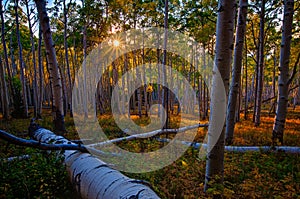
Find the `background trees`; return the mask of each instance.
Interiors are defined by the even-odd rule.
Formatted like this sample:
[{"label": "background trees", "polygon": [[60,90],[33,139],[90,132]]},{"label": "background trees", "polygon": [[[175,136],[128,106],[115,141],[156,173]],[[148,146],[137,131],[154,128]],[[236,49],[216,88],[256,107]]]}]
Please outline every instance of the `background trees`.
[{"label": "background trees", "polygon": [[[190,54],[192,59],[186,60],[171,52],[166,52],[161,44],[165,41],[157,39],[158,49],[140,49],[117,58],[108,68],[97,85],[96,100],[96,110],[99,115],[111,114],[111,93],[117,81],[122,80],[123,88],[134,83],[121,78],[124,74],[138,65],[149,63],[152,69],[146,73],[157,73],[162,69],[156,63],[165,64],[180,72],[190,83],[196,92],[195,99],[183,98],[184,103],[180,107],[175,94],[159,84],[145,85],[135,91],[129,100],[119,96],[124,101],[130,101],[130,116],[138,115],[140,119],[149,119],[150,105],[158,103],[164,104],[169,116],[169,127],[173,127],[172,122],[183,114],[190,114],[197,103],[200,110],[201,122],[210,117],[210,122],[214,123],[213,114],[219,113],[212,109],[214,101],[210,99],[209,89],[205,82],[207,75],[206,70],[212,63],[208,60],[214,57],[225,83],[226,90],[231,79],[226,126],[227,144],[235,143],[233,135],[234,125],[239,119],[239,114],[245,116],[240,122],[247,122],[247,113],[253,114],[253,126],[258,127],[261,123],[261,115],[268,111],[271,116],[276,109],[273,131],[273,144],[277,145],[277,139],[283,143],[283,134],[287,108],[292,102],[296,108],[300,101],[299,72],[299,2],[262,0],[249,2],[246,21],[246,1],[240,0],[240,11],[235,24],[233,17],[238,11],[232,6],[234,1],[226,2],[226,6],[220,6],[225,2],[185,0],[153,1],[120,0],[110,1],[89,1],[58,0],[47,4],[41,0],[15,0],[11,1],[1,1],[1,35],[2,45],[0,46],[1,112],[4,118],[23,116],[36,117],[41,116],[43,107],[52,107],[55,129],[61,133],[65,130],[64,119],[68,112],[72,115],[72,90],[76,73],[87,55],[103,41],[114,34],[134,28],[161,27],[168,27],[194,38],[197,43],[192,45]],[[215,150],[208,155],[207,182],[215,175],[222,175],[224,138],[222,133]],[[224,18],[231,26],[226,25],[229,34],[221,33],[217,21],[218,14],[224,13],[223,9],[229,9]],[[232,68],[229,54],[219,57],[224,46],[227,53],[235,49]],[[84,96],[74,100],[79,100],[85,109],[85,116],[89,117],[87,111],[88,105]],[[134,73],[142,80],[146,75],[137,69]],[[181,78],[175,75],[171,83],[179,85]],[[235,46],[231,40],[233,29],[236,23]],[[103,59],[101,64],[105,65],[108,61]],[[172,71],[166,71],[167,75],[172,75]],[[195,72],[200,68],[204,69],[200,72]],[[86,90],[92,85],[85,85]],[[41,25],[36,17],[37,12]],[[160,82],[164,81],[162,76]]]}]

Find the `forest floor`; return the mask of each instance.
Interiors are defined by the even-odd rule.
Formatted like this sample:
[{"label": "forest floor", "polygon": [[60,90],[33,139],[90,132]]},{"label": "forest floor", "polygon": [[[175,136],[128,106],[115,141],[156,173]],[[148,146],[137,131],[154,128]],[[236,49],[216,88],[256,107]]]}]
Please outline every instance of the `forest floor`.
[{"label": "forest floor", "polygon": [[[290,154],[283,152],[249,152],[243,153],[225,152],[224,177],[224,198],[300,198],[300,154]],[[0,198],[75,198],[65,170],[61,165],[61,161],[54,153],[42,152],[38,150],[11,145],[4,141],[0,140]],[[139,174],[125,173],[127,176],[148,181],[161,198],[211,198],[214,194],[218,194],[217,187],[210,188],[206,194],[203,193],[205,172],[205,160],[198,157],[198,150],[189,148],[181,158],[165,168],[152,172]],[[251,111],[248,120],[244,120],[242,114],[240,122],[236,126],[233,146],[270,146],[274,117],[274,113],[269,116],[267,107],[262,111],[261,124],[258,128],[253,126]],[[294,110],[289,107],[284,137],[284,146],[300,146],[300,106]],[[12,119],[8,121],[2,120],[0,115],[0,129],[24,138],[29,138],[26,132],[31,119]],[[105,133],[111,138],[123,136],[113,119],[111,115],[99,116],[99,122]],[[136,151],[159,148],[163,145],[156,141],[150,142],[146,140],[120,143],[119,146]],[[73,140],[79,138],[74,125],[73,119],[68,116],[66,118],[67,138]],[[50,111],[45,109],[43,119],[38,123],[45,128],[52,129],[52,120]],[[8,162],[4,159],[14,156],[18,156],[29,153],[30,158],[25,160]],[[195,141],[201,143],[207,132],[207,128],[199,128]],[[148,123],[150,119],[142,117],[142,119],[134,118],[135,122],[142,125]]]}]

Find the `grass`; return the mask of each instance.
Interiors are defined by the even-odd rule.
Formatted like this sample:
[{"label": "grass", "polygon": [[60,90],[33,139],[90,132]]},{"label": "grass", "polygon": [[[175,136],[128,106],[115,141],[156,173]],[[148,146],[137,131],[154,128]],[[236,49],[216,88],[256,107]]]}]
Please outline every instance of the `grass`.
[{"label": "grass", "polygon": [[[300,159],[299,154],[287,154],[282,152],[276,153],[263,153],[255,152],[241,153],[225,152],[224,185],[223,189],[225,198],[300,198]],[[0,198],[73,198],[74,192],[68,182],[68,178],[63,166],[61,164],[61,160],[56,160],[56,156],[37,150],[11,145],[4,141],[0,140],[1,147],[0,152],[0,167],[2,175],[0,178]],[[217,187],[210,188],[207,193],[203,193],[205,172],[205,160],[198,158],[198,151],[191,148],[189,148],[182,157],[165,168],[153,172],[138,174],[124,173],[131,177],[148,181],[161,198],[213,198],[218,191]],[[259,127],[255,127],[250,119],[246,120],[242,119],[236,126],[234,138],[234,145],[248,146],[253,145],[258,146],[271,145],[271,138],[274,115],[269,116],[266,110],[262,113],[261,124]],[[284,137],[284,145],[291,146],[299,146],[300,136],[300,108],[298,107],[294,110],[289,108]],[[5,130],[21,137],[28,138],[26,134],[30,119],[13,119],[6,121],[0,119],[0,129]],[[150,138],[139,141],[125,142],[117,144],[122,148],[136,152],[144,151],[144,152],[156,150],[162,146],[162,144]],[[112,116],[107,114],[99,117],[99,123],[106,134],[110,139],[118,137],[125,136],[116,125]],[[65,121],[67,130],[66,137],[70,139],[78,139],[79,137],[74,126],[73,119],[67,116]],[[23,154],[32,154],[33,158],[21,161],[15,161],[11,163],[6,163],[2,160],[7,157],[22,155]],[[52,129],[52,120],[49,110],[44,110],[43,120],[39,122],[43,127]],[[194,141],[201,142],[207,133],[207,128],[200,128]],[[149,119],[145,118],[140,119],[135,117],[134,120],[136,124],[143,125],[149,124]],[[179,118],[173,117],[173,122]]]}]

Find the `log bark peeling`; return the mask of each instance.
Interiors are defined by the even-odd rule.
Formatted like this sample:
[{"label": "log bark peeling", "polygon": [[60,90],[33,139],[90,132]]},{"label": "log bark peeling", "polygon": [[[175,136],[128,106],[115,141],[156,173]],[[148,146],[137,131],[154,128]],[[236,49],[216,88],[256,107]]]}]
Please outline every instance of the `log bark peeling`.
[{"label": "log bark peeling", "polygon": [[[64,162],[65,164],[72,183],[82,198],[94,199],[99,198],[103,199],[126,198],[152,198],[154,199],[159,198],[153,190],[152,190],[141,181],[129,178],[125,176],[117,170],[110,168],[108,164],[95,157],[90,154],[72,150],[68,150],[63,153],[65,158]],[[54,145],[57,141],[61,144],[66,144],[71,142],[61,136],[56,135],[49,130],[42,128],[38,128],[33,130],[31,130],[31,134],[33,138],[41,142],[49,143],[51,141]],[[72,144],[76,145],[75,143]]]}]

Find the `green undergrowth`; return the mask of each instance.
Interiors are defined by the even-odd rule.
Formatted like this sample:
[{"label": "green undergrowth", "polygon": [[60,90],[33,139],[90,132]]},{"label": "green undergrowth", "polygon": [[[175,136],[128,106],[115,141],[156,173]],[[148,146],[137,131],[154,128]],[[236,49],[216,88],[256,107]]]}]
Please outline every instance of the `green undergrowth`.
[{"label": "green undergrowth", "polygon": [[40,151],[35,149],[27,148],[23,149],[25,154],[29,155],[29,159],[7,161],[7,159],[1,156],[0,167],[0,198],[70,198],[73,194],[72,188],[69,182],[66,170],[63,165],[63,161],[62,156],[58,156],[55,152]]},{"label": "green undergrowth", "polygon": [[[300,159],[299,154],[288,154],[283,152],[273,153],[250,152],[242,153],[225,152],[224,186],[218,185],[212,186],[207,192],[203,194],[205,171],[205,159],[198,157],[198,150],[189,148],[183,156],[169,166],[153,172],[138,174],[124,173],[130,177],[147,181],[161,198],[212,198],[217,195],[223,190],[225,198],[300,198]],[[70,184],[61,158],[57,158],[56,154],[13,145],[0,139],[0,198],[74,198],[75,193]],[[272,128],[274,119],[274,115],[269,116],[266,110],[262,115],[260,127],[254,127],[250,117],[246,120],[241,115],[241,122],[236,124],[234,145],[241,146],[267,146],[271,145]],[[299,146],[300,136],[300,108],[295,110],[289,109],[284,138],[284,145],[291,146]],[[134,152],[145,152],[154,151],[165,145],[152,138],[118,143],[118,147]],[[29,140],[27,129],[31,118],[27,119],[12,119],[8,121],[0,120],[0,129]],[[126,136],[117,126],[111,115],[101,115],[98,122],[109,139]],[[66,136],[69,140],[79,139],[72,118],[66,115],[65,122],[67,131]],[[51,113],[45,109],[42,121],[37,121],[41,126],[53,130]],[[207,128],[200,128],[195,138],[195,142],[202,142],[207,133]],[[31,155],[29,159],[18,161],[7,162],[6,158],[25,154]],[[132,119],[139,125],[149,125],[149,117],[140,119],[136,117]],[[177,123],[172,123],[171,128],[176,127]],[[179,121],[174,116],[171,121]],[[168,135],[169,139],[175,135]],[[163,134],[162,138],[167,137]]]}]

